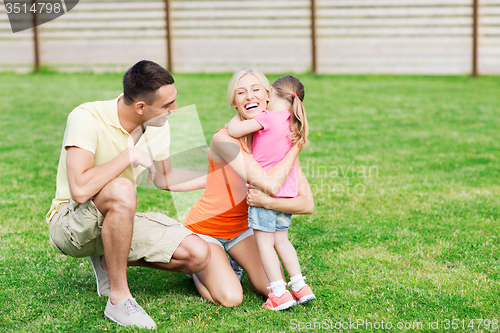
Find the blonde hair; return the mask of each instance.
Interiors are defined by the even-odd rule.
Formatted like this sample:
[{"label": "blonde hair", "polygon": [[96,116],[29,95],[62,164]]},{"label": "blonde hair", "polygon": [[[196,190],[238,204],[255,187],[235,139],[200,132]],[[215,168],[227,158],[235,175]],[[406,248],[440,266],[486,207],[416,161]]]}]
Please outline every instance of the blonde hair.
[{"label": "blonde hair", "polygon": [[[251,74],[257,77],[268,93],[270,89],[270,84],[268,80],[264,74],[259,70],[255,68],[251,67],[244,67],[235,73],[230,80],[228,84],[228,89],[227,93],[228,101],[229,105],[232,106],[235,97],[235,93],[239,79],[246,75]],[[242,118],[246,119],[246,115],[239,113]]]},{"label": "blonde hair", "polygon": [[278,97],[288,100],[292,106],[290,122],[291,132],[289,136],[293,144],[297,144],[300,150],[304,149],[310,143],[307,138],[309,131],[305,109],[303,102],[305,95],[304,85],[294,76],[287,75],[276,80],[272,85],[272,86]]}]

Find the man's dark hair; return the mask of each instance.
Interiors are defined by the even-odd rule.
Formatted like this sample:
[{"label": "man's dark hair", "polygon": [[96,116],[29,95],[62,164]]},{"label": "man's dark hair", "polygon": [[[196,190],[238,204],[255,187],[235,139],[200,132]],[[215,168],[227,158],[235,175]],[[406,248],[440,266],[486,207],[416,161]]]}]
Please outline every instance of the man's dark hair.
[{"label": "man's dark hair", "polygon": [[125,74],[123,78],[123,83],[124,101],[128,106],[141,98],[146,104],[150,105],[156,100],[156,93],[159,88],[165,85],[169,85],[174,83],[174,80],[171,74],[164,68],[158,64],[152,61],[142,60],[131,67]]}]

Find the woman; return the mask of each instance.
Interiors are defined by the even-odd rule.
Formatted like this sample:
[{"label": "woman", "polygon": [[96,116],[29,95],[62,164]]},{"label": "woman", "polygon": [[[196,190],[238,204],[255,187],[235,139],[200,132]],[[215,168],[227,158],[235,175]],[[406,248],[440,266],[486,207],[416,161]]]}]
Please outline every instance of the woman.
[{"label": "woman", "polygon": [[[230,137],[226,128],[217,131],[212,140],[209,151],[209,167],[206,187],[202,197],[194,204],[183,224],[208,242],[211,249],[211,261],[205,269],[193,276],[195,284],[202,297],[214,303],[226,306],[238,306],[243,300],[242,287],[227,258],[226,252],[246,271],[254,288],[265,297],[268,293],[267,287],[269,283],[261,263],[252,230],[248,228],[248,203],[292,214],[310,214],[315,209],[309,185],[300,167],[297,157],[299,149],[293,146],[283,160],[269,170],[263,170],[250,154],[251,138],[239,140]],[[262,112],[267,106],[269,99],[269,81],[259,70],[244,68],[233,75],[228,86],[228,96],[229,104],[236,109],[241,119],[251,119]],[[269,194],[276,194],[286,179],[297,159],[298,197],[290,199],[274,199],[252,187],[247,198],[247,182]]]}]

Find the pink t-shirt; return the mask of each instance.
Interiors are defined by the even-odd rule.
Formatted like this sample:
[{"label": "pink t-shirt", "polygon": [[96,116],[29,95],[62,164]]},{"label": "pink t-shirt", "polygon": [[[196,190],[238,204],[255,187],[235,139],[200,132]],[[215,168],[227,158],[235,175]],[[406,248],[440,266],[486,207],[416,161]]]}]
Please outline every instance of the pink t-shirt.
[{"label": "pink t-shirt", "polygon": [[[264,109],[260,114],[253,118],[259,122],[263,128],[261,130],[254,132],[253,137],[252,153],[254,158],[259,163],[261,167],[267,170],[275,165],[285,157],[292,145],[291,140],[286,136],[291,132],[290,125],[290,119],[291,113],[288,111],[280,111],[272,112]],[[296,197],[298,194],[298,189],[296,167],[295,163],[288,177],[283,185],[275,196],[284,197]]]}]

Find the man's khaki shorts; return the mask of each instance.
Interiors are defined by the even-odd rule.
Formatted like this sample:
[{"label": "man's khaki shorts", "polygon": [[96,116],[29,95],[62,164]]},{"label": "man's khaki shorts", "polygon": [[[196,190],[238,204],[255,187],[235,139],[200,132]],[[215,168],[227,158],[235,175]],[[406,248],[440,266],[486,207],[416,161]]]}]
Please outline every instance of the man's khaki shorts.
[{"label": "man's khaki shorts", "polygon": [[[75,257],[98,256],[105,254],[101,236],[101,231],[104,218],[91,200],[83,204],[79,204],[70,199],[70,202],[61,204],[59,211],[49,220],[49,227],[50,241],[55,248],[64,254]],[[128,260],[132,262],[143,259],[149,262],[155,262],[168,263],[177,248],[185,237],[193,233],[176,221],[161,213],[136,213],[134,223],[132,240]]]}]

